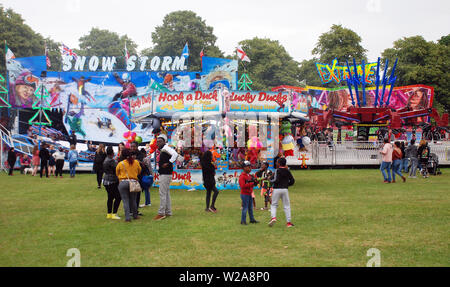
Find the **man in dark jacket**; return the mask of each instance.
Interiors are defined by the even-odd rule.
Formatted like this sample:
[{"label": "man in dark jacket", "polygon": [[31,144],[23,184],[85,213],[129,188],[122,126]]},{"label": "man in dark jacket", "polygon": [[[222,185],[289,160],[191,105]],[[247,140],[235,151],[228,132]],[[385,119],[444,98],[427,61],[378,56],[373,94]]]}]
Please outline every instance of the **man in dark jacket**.
[{"label": "man in dark jacket", "polygon": [[45,169],[47,179],[48,177],[48,162],[50,155],[50,154],[46,147],[47,147],[47,144],[43,143],[41,148],[39,152],[40,162],[41,160],[40,171],[40,176],[42,179],[44,167]]},{"label": "man in dark jacket", "polygon": [[295,179],[293,177],[286,164],[286,159],[283,157],[278,159],[277,164],[277,168],[271,180],[273,184],[273,188],[271,210],[271,214],[272,220],[268,223],[271,228],[276,221],[276,215],[278,204],[280,197],[282,200],[287,223],[287,227],[291,227],[295,226],[291,222],[291,213],[289,195],[288,191],[288,187],[293,185],[295,183]]},{"label": "man in dark jacket", "polygon": [[13,174],[14,165],[15,165],[17,158],[14,148],[15,147],[11,147],[9,151],[8,150],[8,155],[7,160],[9,167],[9,171],[8,175],[12,176]]}]

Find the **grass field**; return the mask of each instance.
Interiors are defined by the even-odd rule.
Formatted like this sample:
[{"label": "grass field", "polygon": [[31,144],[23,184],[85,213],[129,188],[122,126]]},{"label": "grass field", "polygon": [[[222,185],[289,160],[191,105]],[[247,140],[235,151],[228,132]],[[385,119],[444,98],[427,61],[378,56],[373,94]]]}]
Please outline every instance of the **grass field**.
[{"label": "grass field", "polygon": [[[374,169],[356,170],[304,170],[292,171],[297,182],[290,190],[293,228],[285,228],[283,208],[278,209],[278,223],[272,229],[267,226],[270,216],[270,211],[255,211],[255,217],[261,223],[244,226],[240,225],[240,199],[238,191],[222,191],[216,203],[218,214],[204,212],[204,191],[171,191],[174,216],[161,221],[152,221],[160,201],[155,187],[151,190],[152,206],[141,209],[145,216],[131,223],[106,219],[106,191],[96,189],[95,174],[79,174],[73,180],[67,175],[63,178],[41,178],[17,173],[11,178],[2,172],[0,176],[0,266],[65,266],[70,257],[65,256],[69,248],[78,248],[81,253],[81,266],[226,266],[355,266],[364,267],[370,258],[366,253],[369,248],[378,248],[381,253],[381,266],[450,266],[450,169],[443,169],[443,175],[427,178],[408,179],[406,183],[384,184],[380,172]],[[262,206],[264,200],[257,194],[257,208]],[[122,203],[118,214],[123,218]]]}]

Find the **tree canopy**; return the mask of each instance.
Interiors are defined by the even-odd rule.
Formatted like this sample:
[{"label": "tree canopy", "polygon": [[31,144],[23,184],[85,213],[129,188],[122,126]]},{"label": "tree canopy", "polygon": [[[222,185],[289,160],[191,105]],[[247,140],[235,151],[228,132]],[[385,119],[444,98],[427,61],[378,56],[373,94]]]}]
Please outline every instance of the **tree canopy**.
[{"label": "tree canopy", "polygon": [[[252,89],[255,90],[266,90],[279,85],[299,85],[299,64],[290,56],[282,45],[278,41],[267,39],[262,39],[256,37],[250,40],[244,40],[239,43],[252,61],[249,63],[241,63],[241,65],[245,65],[248,70],[248,73],[253,82]],[[239,71],[243,71],[242,66]]]},{"label": "tree canopy", "polygon": [[334,24],[329,31],[320,35],[317,43],[315,47],[312,51],[312,55],[318,56],[319,60],[324,63],[331,63],[336,57],[341,64],[350,61],[354,58],[358,61],[367,60],[366,51],[368,51],[361,46],[361,37],[357,33],[350,29],[342,27],[343,26]]},{"label": "tree canopy", "polygon": [[357,33],[350,29],[342,27],[341,25],[332,25],[330,31],[324,33],[320,35],[317,43],[311,53],[316,56],[312,59],[302,61],[300,65],[300,79],[305,79],[308,85],[318,85],[328,87],[334,87],[338,85],[333,82],[322,84],[317,73],[315,62],[327,63],[331,64],[336,57],[340,65],[344,65],[348,60],[350,64],[354,58],[359,63],[362,59],[367,60],[366,49],[361,46],[361,38]]},{"label": "tree canopy", "polygon": [[112,32],[104,29],[92,28],[90,32],[86,35],[81,37],[79,40],[79,45],[80,49],[75,50],[79,55],[90,56],[94,55],[99,56],[113,56],[117,57],[118,61],[117,68],[124,68],[125,66],[124,54],[125,48],[125,42],[128,51],[130,55],[137,54],[137,44],[126,35],[119,36],[116,32]]},{"label": "tree canopy", "polygon": [[431,41],[427,42],[422,36],[405,37],[394,42],[393,47],[384,50],[382,54],[383,60],[387,58],[391,61],[398,57],[398,64],[396,69],[397,81],[397,85],[406,85],[421,84],[433,86],[435,90],[435,95],[434,104],[437,109],[450,111],[450,99],[448,96],[450,92],[450,74],[449,70],[450,64],[450,50],[449,41],[450,35],[442,37],[437,43]]},{"label": "tree canopy", "polygon": [[176,11],[168,14],[164,17],[162,25],[155,27],[155,31],[151,35],[154,46],[150,49],[144,51],[147,56],[160,55],[180,55],[186,43],[188,43],[189,53],[188,64],[190,70],[200,70],[200,52],[204,48],[205,55],[213,57],[223,57],[222,51],[215,45],[217,38],[213,33],[213,27],[206,25],[205,21],[195,13],[191,11]]}]

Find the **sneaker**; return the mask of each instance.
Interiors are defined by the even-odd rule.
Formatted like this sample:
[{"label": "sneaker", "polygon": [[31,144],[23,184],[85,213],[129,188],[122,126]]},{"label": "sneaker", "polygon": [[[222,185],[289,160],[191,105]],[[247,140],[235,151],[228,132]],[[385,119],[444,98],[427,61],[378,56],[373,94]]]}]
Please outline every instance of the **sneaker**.
[{"label": "sneaker", "polygon": [[259,221],[253,220],[254,221],[250,221],[250,223],[255,224],[259,223]]},{"label": "sneaker", "polygon": [[146,206],[145,204],[138,205],[140,206],[138,207],[142,208]]},{"label": "sneaker", "polygon": [[288,228],[293,227],[295,227],[293,226],[295,225],[290,222],[289,221],[286,225]]},{"label": "sneaker", "polygon": [[147,204],[145,205],[146,207],[151,206],[151,202],[150,204]]},{"label": "sneaker", "polygon": [[112,214],[108,213],[106,218],[109,219],[111,219],[112,218]]},{"label": "sneaker", "polygon": [[268,222],[269,227],[271,227],[275,224],[276,220],[275,216],[274,219],[273,217],[269,223]]},{"label": "sneaker", "polygon": [[118,214],[112,214],[110,218],[115,220],[119,220],[122,219],[118,216],[116,215]]},{"label": "sneaker", "polygon": [[210,208],[206,208],[205,211],[206,212],[211,212]]},{"label": "sneaker", "polygon": [[209,210],[214,213],[217,213],[217,209],[213,207],[210,207]]},{"label": "sneaker", "polygon": [[161,215],[157,214],[159,215],[155,216],[153,220],[157,220],[158,221],[166,218],[166,216],[165,215]]}]

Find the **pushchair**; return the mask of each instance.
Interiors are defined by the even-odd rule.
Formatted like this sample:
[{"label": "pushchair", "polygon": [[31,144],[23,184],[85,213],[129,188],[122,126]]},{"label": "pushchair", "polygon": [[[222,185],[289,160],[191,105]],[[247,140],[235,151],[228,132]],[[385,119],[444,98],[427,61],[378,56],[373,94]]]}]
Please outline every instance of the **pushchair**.
[{"label": "pushchair", "polygon": [[439,167],[439,160],[438,156],[435,153],[431,153],[426,164],[426,166],[422,166],[422,175],[424,175],[425,176],[429,174],[434,175],[438,175],[442,174]]}]

